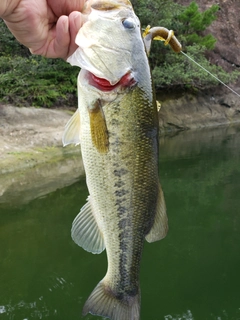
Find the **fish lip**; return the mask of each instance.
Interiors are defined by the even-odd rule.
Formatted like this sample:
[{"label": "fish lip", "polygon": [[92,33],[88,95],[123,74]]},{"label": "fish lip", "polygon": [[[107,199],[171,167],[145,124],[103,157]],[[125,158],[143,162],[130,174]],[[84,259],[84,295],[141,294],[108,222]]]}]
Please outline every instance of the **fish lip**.
[{"label": "fish lip", "polygon": [[89,85],[93,86],[94,87],[101,91],[106,92],[112,91],[117,88],[119,87],[123,88],[130,87],[130,88],[136,85],[137,81],[135,79],[131,71],[128,72],[120,78],[118,82],[112,85],[107,79],[98,77],[89,71],[87,71],[87,77]]}]

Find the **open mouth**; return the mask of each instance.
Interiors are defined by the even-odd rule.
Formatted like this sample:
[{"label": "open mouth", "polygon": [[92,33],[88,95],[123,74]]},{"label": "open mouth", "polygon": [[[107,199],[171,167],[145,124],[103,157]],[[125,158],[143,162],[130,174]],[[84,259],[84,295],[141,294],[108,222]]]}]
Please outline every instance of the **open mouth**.
[{"label": "open mouth", "polygon": [[90,85],[91,85],[102,91],[111,91],[115,89],[115,88],[119,86],[124,87],[131,87],[135,85],[136,83],[136,81],[131,73],[126,73],[117,83],[113,85],[106,79],[97,77],[92,73],[89,72],[89,81]]}]

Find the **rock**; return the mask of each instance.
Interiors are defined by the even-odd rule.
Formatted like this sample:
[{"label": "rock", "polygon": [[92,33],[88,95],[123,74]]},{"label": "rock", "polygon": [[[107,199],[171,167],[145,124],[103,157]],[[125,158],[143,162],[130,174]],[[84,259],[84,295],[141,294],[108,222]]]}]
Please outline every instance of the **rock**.
[{"label": "rock", "polygon": [[[175,130],[184,130],[203,127],[234,123],[240,121],[240,98],[224,86],[220,85],[211,92],[201,92],[196,95],[187,94],[183,94],[177,98],[169,96],[163,99],[159,92],[159,99],[162,105],[159,115],[160,121],[160,131],[163,132]],[[213,0],[196,0],[201,10],[206,10],[214,4],[218,4],[220,8],[217,15],[217,20],[213,22],[211,26],[207,29],[205,33],[211,33],[217,40],[214,51],[208,52],[209,61],[215,64],[222,66],[226,71],[230,72],[240,67],[240,42],[239,23],[240,1],[232,0],[221,0],[217,1]],[[240,77],[237,82],[229,85],[230,87],[240,94],[239,88],[240,82]],[[176,2],[182,5],[189,5],[193,0],[176,0]]]},{"label": "rock", "polygon": [[[213,0],[198,0],[196,1],[201,10],[206,10],[214,4],[218,4],[220,8],[217,16],[217,20],[212,23],[210,27],[207,29],[206,33],[211,33],[217,40],[215,48],[213,52],[209,53],[210,62],[215,64],[220,65],[227,71],[231,71],[235,69],[240,66],[240,42],[239,23],[240,1],[232,0],[221,0],[217,1]],[[193,0],[177,0],[177,2],[183,5],[189,5]]]},{"label": "rock", "polygon": [[159,113],[160,132],[165,133],[170,131],[194,129],[213,126],[225,125],[240,122],[240,100],[235,94],[231,93],[222,96],[203,93],[205,94],[200,93],[196,95],[184,94],[176,98],[177,97],[170,98],[172,97],[165,98],[165,100],[161,101],[161,95],[159,98],[162,106]]}]

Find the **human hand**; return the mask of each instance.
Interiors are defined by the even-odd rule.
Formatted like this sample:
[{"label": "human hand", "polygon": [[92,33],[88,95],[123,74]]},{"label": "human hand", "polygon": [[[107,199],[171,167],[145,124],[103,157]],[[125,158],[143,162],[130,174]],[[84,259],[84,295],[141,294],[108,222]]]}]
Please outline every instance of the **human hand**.
[{"label": "human hand", "polygon": [[0,16],[5,22],[9,29],[18,41],[30,49],[31,53],[45,56],[51,58],[61,58],[66,59],[77,49],[77,45],[75,43],[75,38],[84,21],[83,15],[78,11],[82,10],[86,0],[15,0],[11,1],[5,0],[0,0]]}]

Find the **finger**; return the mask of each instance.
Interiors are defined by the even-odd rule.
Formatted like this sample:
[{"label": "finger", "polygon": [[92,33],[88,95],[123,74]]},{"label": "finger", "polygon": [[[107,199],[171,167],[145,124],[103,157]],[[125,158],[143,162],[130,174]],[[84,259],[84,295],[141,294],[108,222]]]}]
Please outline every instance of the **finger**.
[{"label": "finger", "polygon": [[75,11],[69,15],[69,24],[70,38],[70,43],[68,55],[69,56],[76,50],[78,46],[76,45],[75,40],[77,34],[79,30],[83,24],[85,19],[84,20],[84,16],[79,12]]},{"label": "finger", "polygon": [[56,26],[56,32],[55,39],[53,39],[52,43],[53,44],[49,46],[49,49],[47,55],[49,57],[57,57],[61,58],[66,59],[68,55],[69,47],[71,39],[69,28],[69,18],[66,16],[61,16],[58,20]]},{"label": "finger", "polygon": [[59,17],[63,15],[65,15],[69,16],[71,12],[76,11],[77,11],[81,12],[87,0],[74,0],[68,1],[70,0],[53,1],[47,1],[49,2],[52,9],[56,16]]}]

